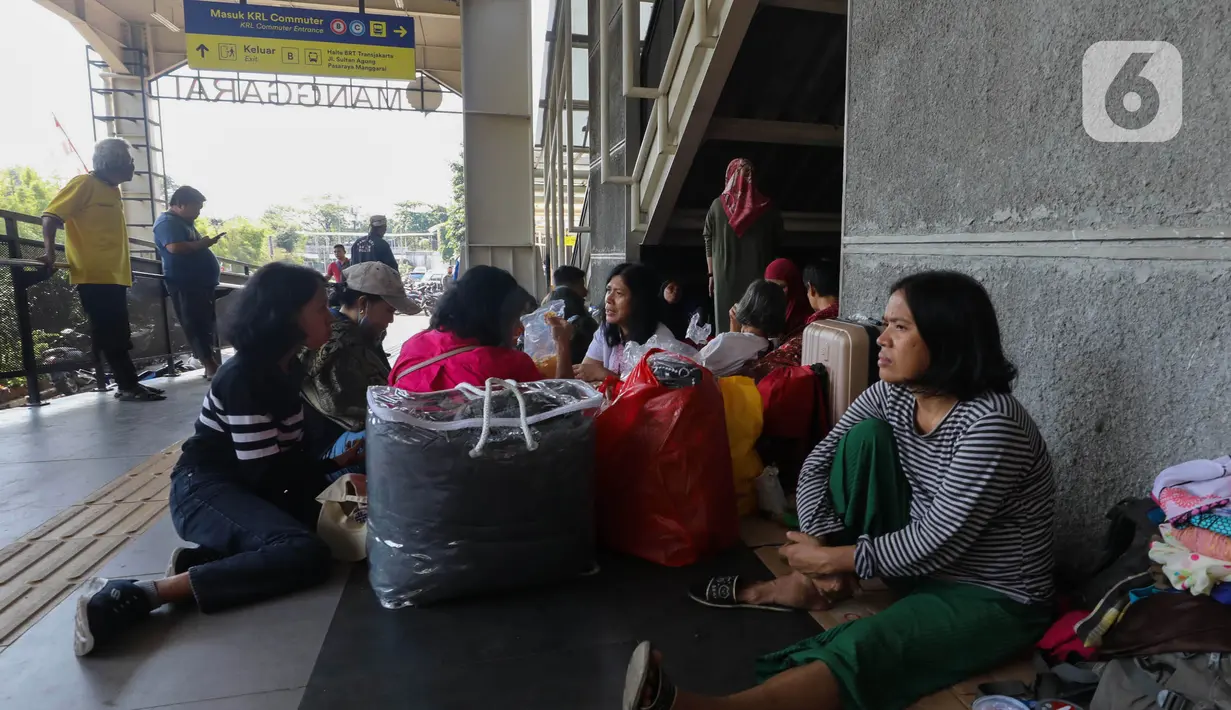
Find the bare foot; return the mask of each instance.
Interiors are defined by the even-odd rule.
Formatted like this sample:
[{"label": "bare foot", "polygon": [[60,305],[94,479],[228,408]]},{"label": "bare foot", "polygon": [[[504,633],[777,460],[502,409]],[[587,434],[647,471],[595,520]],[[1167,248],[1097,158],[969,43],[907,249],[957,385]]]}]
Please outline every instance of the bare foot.
[{"label": "bare foot", "polygon": [[831,593],[840,591],[835,582],[829,579],[813,580],[797,572],[793,572],[769,582],[755,584],[737,592],[737,598],[741,603],[759,605],[773,604],[810,611],[824,611],[832,607]]},{"label": "bare foot", "polygon": [[836,575],[830,575],[810,579],[817,591],[828,599],[831,605],[848,599],[854,596],[859,587],[858,577],[845,573]]}]

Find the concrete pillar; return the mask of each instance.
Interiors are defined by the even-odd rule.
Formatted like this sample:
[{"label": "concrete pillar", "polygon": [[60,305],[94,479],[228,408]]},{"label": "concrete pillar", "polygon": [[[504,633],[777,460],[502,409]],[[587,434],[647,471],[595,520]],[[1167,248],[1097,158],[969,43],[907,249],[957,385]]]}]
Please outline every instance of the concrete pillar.
[{"label": "concrete pillar", "polygon": [[[590,116],[589,120],[592,162],[589,185],[590,213],[590,256],[588,277],[593,301],[601,303],[603,287],[612,269],[622,262],[640,260],[640,236],[632,230],[629,218],[629,188],[612,183],[602,183],[595,143],[599,139],[599,82],[606,82],[610,157],[609,169],[613,175],[627,175],[635,160],[642,134],[638,101],[624,97],[621,69],[623,59],[622,30],[622,4],[613,0],[590,0]],[[602,76],[600,51],[606,55],[607,76]],[[603,37],[600,48],[598,40],[601,32]]]},{"label": "concrete pillar", "polygon": [[[1084,558],[1104,528],[1103,512],[1123,496],[1145,497],[1157,472],[1177,462],[1226,454],[1231,418],[1224,393],[1231,391],[1231,311],[1227,307],[1231,275],[1231,206],[1226,197],[1225,176],[1231,157],[1223,87],[1231,62],[1225,50],[1226,3],[1181,2],[1182,15],[1170,4],[1112,0],[973,3],[861,0],[850,14],[846,132],[842,307],[844,314],[880,312],[895,278],[923,269],[956,269],[977,277],[988,289],[998,310],[1005,348],[1021,370],[1015,392],[1038,424],[1052,455],[1058,480],[1059,554]],[[1167,40],[1184,60],[1144,70],[1162,99],[1149,142],[1115,143],[1088,133],[1082,112],[1105,113],[1116,103],[1115,86],[1094,81],[1143,71],[1127,67],[1133,47],[1100,54],[1096,41]],[[1182,90],[1182,126],[1167,124],[1168,111],[1178,110]]]},{"label": "concrete pillar", "polygon": [[527,290],[539,297],[546,292],[546,284],[534,244],[531,89],[531,0],[463,0],[461,4],[462,40],[464,149],[467,237],[463,268],[484,263],[509,270]]}]

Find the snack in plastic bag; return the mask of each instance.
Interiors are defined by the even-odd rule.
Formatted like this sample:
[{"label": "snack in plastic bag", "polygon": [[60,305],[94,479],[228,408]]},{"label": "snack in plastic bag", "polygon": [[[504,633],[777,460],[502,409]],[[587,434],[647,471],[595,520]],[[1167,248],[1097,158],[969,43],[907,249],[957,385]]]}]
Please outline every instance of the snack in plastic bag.
[{"label": "snack in plastic bag", "polygon": [[413,393],[387,386],[368,389],[367,463],[369,579],[381,605],[391,609],[569,579],[593,571],[595,560],[594,477],[595,447],[595,413],[603,398],[593,387],[575,380],[552,380],[520,384],[492,378],[484,390],[467,385],[441,392]]},{"label": "snack in plastic bag", "polygon": [[700,325],[701,313],[697,312],[692,315],[686,331],[686,339],[692,343],[699,345],[703,345],[711,339],[711,334],[713,329],[712,325],[707,324],[703,326]]},{"label": "snack in plastic bag", "polygon": [[555,378],[557,370],[557,355],[550,325],[546,321],[546,317],[562,314],[565,308],[564,300],[554,300],[521,318],[524,329],[523,340],[524,351],[532,358],[543,377],[548,379]]},{"label": "snack in plastic bag", "polygon": [[644,344],[628,343],[624,348],[621,354],[621,362],[620,366],[621,378],[626,380],[647,353],[653,350],[665,351],[679,355],[695,363],[699,358],[699,351],[692,347],[673,338],[661,338],[656,334],[650,337]]}]

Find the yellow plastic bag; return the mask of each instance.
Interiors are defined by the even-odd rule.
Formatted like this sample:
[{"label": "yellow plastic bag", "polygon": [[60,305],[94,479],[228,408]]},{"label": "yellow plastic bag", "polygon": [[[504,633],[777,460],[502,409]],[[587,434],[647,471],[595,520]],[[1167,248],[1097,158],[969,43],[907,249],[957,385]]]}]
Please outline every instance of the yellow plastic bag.
[{"label": "yellow plastic bag", "polygon": [[740,517],[750,515],[757,511],[757,498],[754,481],[763,472],[763,464],[755,448],[756,443],[761,434],[763,426],[763,402],[752,378],[740,376],[732,376],[717,379],[722,391],[737,502]]}]

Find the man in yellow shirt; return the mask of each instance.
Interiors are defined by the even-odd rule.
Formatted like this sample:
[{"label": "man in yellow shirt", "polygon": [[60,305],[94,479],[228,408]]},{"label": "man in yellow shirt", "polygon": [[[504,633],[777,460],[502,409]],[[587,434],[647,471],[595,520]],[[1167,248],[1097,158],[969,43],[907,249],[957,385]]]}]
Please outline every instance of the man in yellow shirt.
[{"label": "man in yellow shirt", "polygon": [[53,199],[44,213],[42,223],[45,251],[42,261],[50,267],[55,264],[55,237],[58,230],[64,227],[71,283],[75,285],[84,310],[89,320],[94,348],[106,357],[117,385],[116,398],[127,401],[151,401],[165,398],[160,391],[140,385],[135,367],[129,354],[132,347],[127,301],[128,288],[133,284],[125,216],[119,185],[133,179],[135,167],[128,143],[120,138],[101,140],[94,148],[92,173],[72,178]]}]

